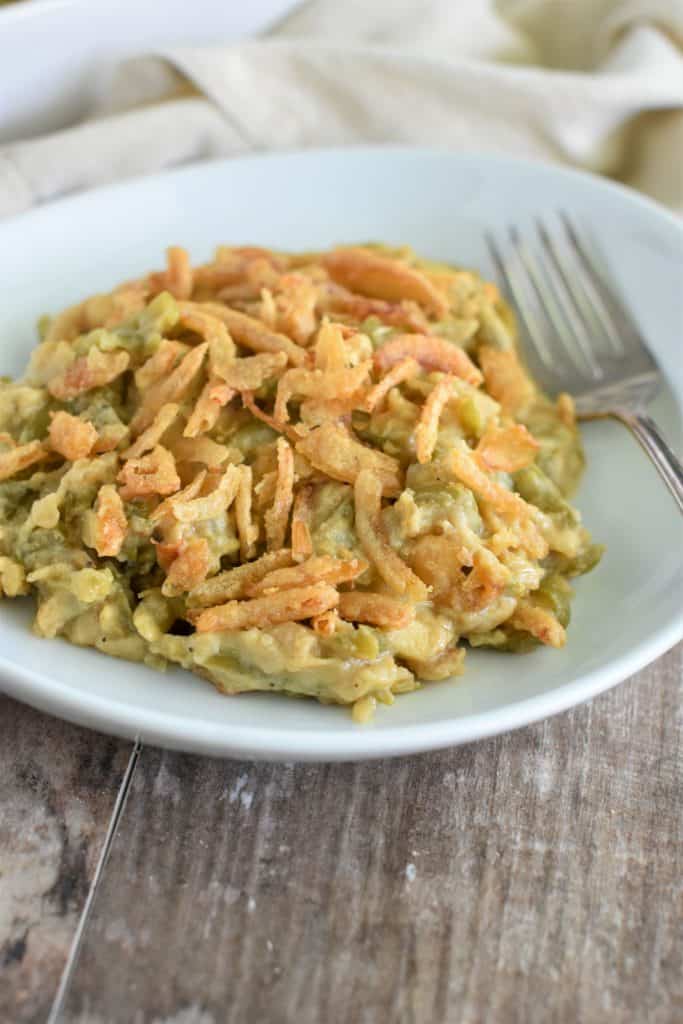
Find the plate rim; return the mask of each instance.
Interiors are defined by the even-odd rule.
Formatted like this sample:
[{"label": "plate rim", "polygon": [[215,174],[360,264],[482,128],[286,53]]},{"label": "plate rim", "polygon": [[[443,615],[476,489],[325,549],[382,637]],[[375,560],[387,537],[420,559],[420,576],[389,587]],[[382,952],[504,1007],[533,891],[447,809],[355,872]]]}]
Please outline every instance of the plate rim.
[{"label": "plate rim", "polygon": [[[554,174],[584,182],[590,187],[614,193],[649,210],[655,216],[666,221],[677,233],[683,243],[683,221],[677,214],[652,197],[626,184],[582,168],[500,151],[475,149],[462,151],[434,146],[409,145],[393,142],[321,146],[306,148],[289,147],[265,152],[250,151],[200,160],[194,160],[145,175],[136,175],[105,183],[77,192],[64,194],[26,208],[0,220],[0,231],[4,224],[40,217],[47,209],[96,201],[101,197],[141,187],[151,187],[170,178],[191,177],[199,171],[231,166],[235,163],[260,163],[290,159],[304,159],[320,157],[343,157],[349,154],[373,156],[381,156],[391,153],[404,157],[426,157],[438,159],[514,164],[535,171],[550,171]],[[45,3],[73,2],[71,0],[41,0]]]},{"label": "plate rim", "polygon": [[[144,711],[145,725],[131,721],[132,711],[114,698],[103,698],[75,691],[58,683],[58,691],[49,676],[15,665],[0,654],[0,684],[13,676],[19,685],[10,685],[5,691],[22,702],[75,724],[137,742],[220,758],[324,763],[342,761],[374,760],[428,752],[458,746],[503,734],[547,719],[584,703],[618,685],[671,649],[683,636],[683,622],[673,622],[633,650],[624,653],[607,664],[549,691],[485,712],[433,722],[404,725],[377,732],[370,726],[358,726],[357,732],[336,730],[294,732],[282,728],[203,722],[193,723],[191,749],[181,717],[159,711]],[[32,688],[28,698],[22,691],[19,680],[23,680]]]},{"label": "plate rim", "polygon": [[[405,724],[379,731],[364,726],[352,731],[334,729],[293,731],[279,726],[214,723],[207,720],[193,722],[191,732],[183,728],[184,719],[178,714],[148,709],[142,711],[112,696],[101,697],[52,681],[48,675],[18,665],[0,653],[0,688],[23,702],[77,724],[130,739],[211,756],[238,758],[243,757],[283,761],[342,761],[402,756],[472,742],[523,727],[574,707],[620,683],[674,646],[683,636],[683,613],[673,616],[641,642],[610,661],[548,691],[497,708],[440,721]],[[153,190],[158,182],[192,177],[199,171],[231,167],[237,161],[259,163],[296,159],[343,158],[349,155],[384,158],[391,153],[406,157],[517,166],[583,181],[593,189],[609,191],[647,210],[683,241],[683,226],[675,215],[654,200],[622,184],[601,178],[587,171],[523,157],[477,151],[460,152],[436,147],[409,146],[392,143],[291,149],[259,154],[250,153],[191,163],[147,176],[130,178],[33,207],[0,223],[29,223],[54,208],[87,207],[90,202],[106,202],[108,196],[146,188]],[[679,413],[683,416],[683,396],[672,386]]]}]

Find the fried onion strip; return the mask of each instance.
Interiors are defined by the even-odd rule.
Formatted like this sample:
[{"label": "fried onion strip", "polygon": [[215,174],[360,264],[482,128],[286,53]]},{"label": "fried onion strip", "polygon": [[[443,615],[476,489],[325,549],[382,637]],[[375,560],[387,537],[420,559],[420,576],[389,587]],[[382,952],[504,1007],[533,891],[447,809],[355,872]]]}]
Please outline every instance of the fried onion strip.
[{"label": "fried onion strip", "polygon": [[359,591],[350,591],[339,594],[339,600],[338,611],[341,618],[350,621],[366,623],[383,629],[390,630],[402,629],[411,624],[415,618],[415,610],[414,606],[383,594]]},{"label": "fried onion strip", "polygon": [[189,602],[192,607],[203,608],[220,604],[244,596],[246,587],[262,578],[273,570],[291,564],[292,558],[290,549],[282,549],[278,551],[264,554],[258,559],[219,573],[192,590],[189,596]]},{"label": "fried onion strip", "polygon": [[217,303],[209,302],[200,305],[208,312],[214,315],[226,325],[231,335],[238,344],[255,352],[271,353],[284,352],[289,362],[295,366],[302,366],[307,360],[306,351],[285,335],[272,330],[259,320],[246,314]]},{"label": "fried onion strip", "polygon": [[66,370],[48,382],[48,392],[60,401],[68,401],[87,391],[106,386],[125,372],[131,360],[128,352],[122,350],[103,352],[93,345],[86,356],[76,358]]},{"label": "fried onion strip", "polygon": [[290,445],[284,438],[280,437],[277,442],[277,475],[274,498],[272,506],[265,514],[264,521],[268,550],[273,551],[283,547],[287,530],[289,516],[293,502],[294,470],[294,458],[293,451]]},{"label": "fried onion strip", "polygon": [[235,391],[254,391],[261,387],[267,380],[277,375],[283,369],[287,362],[287,355],[282,352],[265,353],[236,359],[231,363],[222,367],[216,367],[216,371],[227,385]]},{"label": "fried onion strip", "polygon": [[208,349],[208,343],[204,342],[189,351],[170,374],[151,387],[144,395],[142,402],[130,423],[131,432],[135,437],[150,425],[159,410],[164,404],[177,402],[184,397],[202,368]]},{"label": "fried onion strip", "polygon": [[368,568],[367,563],[360,559],[341,560],[327,555],[311,557],[302,563],[289,567],[273,570],[262,579],[246,586],[245,593],[250,597],[260,596],[270,592],[317,583],[328,583],[336,585],[354,580]]},{"label": "fried onion strip", "polygon": [[482,468],[491,471],[501,471],[511,473],[523,468],[533,462],[540,446],[524,425],[516,422],[499,427],[490,423],[481,438],[475,451],[476,458]]},{"label": "fried onion strip", "polygon": [[121,497],[113,485],[105,484],[100,487],[95,504],[95,549],[100,557],[116,557],[120,552],[128,531],[128,523]]},{"label": "fried onion strip", "polygon": [[124,464],[117,477],[117,481],[121,484],[120,493],[124,500],[155,495],[165,496],[173,493],[179,489],[181,482],[176,470],[173,454],[161,445],[156,445],[151,452],[137,459],[130,459]]},{"label": "fried onion strip", "polygon": [[444,408],[453,395],[454,376],[449,374],[440,379],[429,394],[421,412],[415,431],[415,448],[418,460],[422,464],[431,460],[438,436],[439,421]]},{"label": "fried onion strip", "polygon": [[486,390],[501,406],[504,412],[510,415],[515,415],[525,408],[534,398],[536,391],[535,386],[521,364],[515,349],[499,349],[483,345],[478,348],[478,358],[484,378]]},{"label": "fried onion strip", "polygon": [[236,392],[216,378],[210,378],[205,385],[186,424],[183,434],[185,438],[195,438],[210,431],[216,424],[222,408],[233,398]]},{"label": "fried onion strip", "polygon": [[93,424],[63,411],[58,411],[52,415],[48,433],[51,447],[69,461],[88,457],[99,436]]},{"label": "fried onion strip", "polygon": [[240,544],[240,556],[244,562],[252,556],[254,547],[259,535],[258,525],[252,521],[252,493],[253,473],[251,467],[246,465],[240,465],[238,469],[239,475],[239,482],[234,504],[236,525]]},{"label": "fried onion strip", "polygon": [[456,345],[442,338],[436,336],[416,334],[402,334],[388,340],[376,352],[374,358],[376,370],[381,373],[387,372],[391,367],[408,356],[412,356],[425,370],[455,374],[454,375],[477,387],[482,382],[482,375],[465,351]]},{"label": "fried onion strip", "polygon": [[200,584],[205,579],[210,566],[211,557],[209,544],[204,537],[196,537],[182,543],[177,556],[170,564],[167,570],[166,580],[162,586],[162,593],[168,596],[189,591]]},{"label": "fried onion strip", "polygon": [[566,644],[566,631],[551,612],[528,601],[520,600],[508,623],[515,628],[531,634],[542,643],[549,646],[560,648]]},{"label": "fried onion strip", "polygon": [[420,364],[411,356],[406,356],[394,365],[368,392],[363,400],[362,407],[368,412],[372,412],[381,405],[390,390],[404,381],[412,378],[420,371]]},{"label": "fried onion strip", "polygon": [[335,607],[339,601],[339,594],[335,588],[327,584],[318,584],[311,586],[294,588],[281,591],[271,595],[242,602],[232,601],[220,606],[207,609],[200,613],[196,621],[197,633],[247,629],[255,627],[263,628],[280,623],[304,620],[321,614]]},{"label": "fried onion strip", "polygon": [[292,556],[295,562],[300,562],[309,557],[313,554],[313,545],[310,531],[311,505],[313,490],[312,485],[303,485],[297,490],[294,500],[291,524],[291,536]]},{"label": "fried onion strip", "polygon": [[338,424],[327,422],[312,430],[296,444],[297,451],[306,457],[315,468],[334,479],[342,482],[353,483],[362,470],[369,470],[380,482],[382,493],[389,496],[397,496],[402,488],[401,470],[398,461],[389,455],[363,445],[344,427]]},{"label": "fried onion strip", "polygon": [[151,424],[141,433],[130,447],[121,453],[121,459],[137,458],[145,452],[154,448],[175,420],[179,411],[179,406],[174,403],[167,403],[160,408]]},{"label": "fried onion strip", "polygon": [[339,369],[332,372],[294,368],[285,372],[279,381],[274,409],[274,418],[281,422],[287,422],[289,418],[287,402],[296,395],[302,397],[315,398],[317,402],[336,401],[350,395],[355,395],[367,380],[372,364],[368,359],[355,367],[346,369]]},{"label": "fried onion strip", "polygon": [[446,316],[449,309],[448,302],[443,293],[431,283],[427,277],[418,270],[394,259],[390,259],[361,248],[344,248],[322,255],[321,261],[328,271],[332,279],[350,290],[370,297],[389,301],[412,300],[423,306],[439,318]]},{"label": "fried onion strip", "polygon": [[208,494],[190,499],[183,499],[179,500],[177,496],[170,500],[171,511],[176,520],[183,523],[190,523],[215,518],[225,512],[235,500],[241,480],[240,468],[233,465],[228,465],[216,488]]},{"label": "fried onion strip", "polygon": [[354,488],[355,514],[355,526],[362,548],[378,573],[394,593],[407,596],[416,601],[426,600],[428,593],[426,586],[401,558],[385,538],[380,519],[382,493],[380,479],[372,472],[363,468],[358,474]]},{"label": "fried onion strip", "polygon": [[536,514],[534,508],[517,494],[508,490],[487,475],[478,465],[472,453],[464,448],[453,447],[444,460],[443,464],[446,470],[463,483],[479,497],[490,502],[511,525],[523,524],[526,528],[524,539],[526,548],[532,556],[538,558],[545,557],[548,551],[548,545],[535,525]]},{"label": "fried onion strip", "polygon": [[29,466],[47,457],[49,453],[40,441],[32,441],[0,453],[0,481],[8,479]]}]

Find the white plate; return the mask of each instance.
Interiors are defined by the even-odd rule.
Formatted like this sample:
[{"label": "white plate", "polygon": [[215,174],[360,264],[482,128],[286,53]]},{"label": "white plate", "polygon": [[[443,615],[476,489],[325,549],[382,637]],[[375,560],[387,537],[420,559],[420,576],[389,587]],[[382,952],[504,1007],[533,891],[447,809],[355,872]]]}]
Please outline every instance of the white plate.
[{"label": "white plate", "polygon": [[[196,260],[206,259],[217,242],[247,242],[289,248],[326,247],[336,242],[375,239],[412,243],[420,253],[480,268],[492,277],[481,229],[564,207],[596,229],[617,276],[665,370],[671,390],[656,403],[655,413],[676,445],[680,443],[683,400],[681,271],[683,234],[675,218],[634,194],[586,175],[504,158],[466,156],[418,150],[376,148],[269,156],[203,165],[61,201],[0,225],[0,279],[4,298],[0,307],[0,372],[20,372],[34,342],[34,317],[160,264],[167,243],[185,243]],[[0,610],[0,676],[8,693],[48,711],[103,730],[200,753],[277,759],[355,759],[415,752],[473,740],[532,722],[581,702],[625,678],[670,647],[682,634],[683,522],[649,463],[624,429],[608,422],[585,427],[589,468],[578,500],[588,527],[609,549],[598,569],[578,582],[567,648],[518,656],[471,651],[464,676],[458,682],[433,684],[378,711],[374,725],[357,727],[343,709],[275,696],[220,697],[207,682],[179,670],[164,674],[29,634],[29,603],[4,602]]]}]

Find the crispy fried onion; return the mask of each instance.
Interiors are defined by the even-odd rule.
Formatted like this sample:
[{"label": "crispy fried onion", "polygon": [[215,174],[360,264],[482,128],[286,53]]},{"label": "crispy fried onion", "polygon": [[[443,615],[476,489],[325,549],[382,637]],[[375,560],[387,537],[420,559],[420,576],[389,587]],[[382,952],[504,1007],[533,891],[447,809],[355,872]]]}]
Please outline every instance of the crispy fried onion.
[{"label": "crispy fried onion", "polygon": [[477,460],[483,469],[494,471],[514,472],[527,466],[532,463],[540,446],[524,425],[517,423],[497,426],[490,422],[475,451]]},{"label": "crispy fried onion", "polygon": [[411,356],[406,356],[391,367],[388,371],[367,393],[364,399],[362,407],[368,412],[372,412],[382,404],[389,391],[404,381],[408,380],[417,375],[420,370],[420,364]]},{"label": "crispy fried onion", "polygon": [[153,420],[159,410],[164,404],[177,402],[185,396],[201,370],[208,348],[208,343],[204,342],[189,351],[171,373],[145,392],[140,406],[130,423],[131,432],[135,437],[144,430]]},{"label": "crispy fried onion", "polygon": [[98,437],[97,431],[92,423],[63,411],[60,411],[52,414],[49,430],[49,439],[52,449],[70,461],[88,457]]},{"label": "crispy fried onion", "polygon": [[413,301],[388,302],[380,299],[373,299],[353,293],[333,282],[329,282],[322,288],[321,304],[324,308],[341,315],[346,315],[360,321],[373,316],[385,324],[398,328],[422,333],[428,329],[429,323],[424,311]]},{"label": "crispy fried onion", "polygon": [[537,511],[517,494],[508,490],[496,481],[492,480],[478,465],[473,453],[466,447],[454,446],[443,461],[444,468],[458,480],[462,482],[480,498],[490,502],[509,524],[515,528],[523,541],[523,545],[532,557],[543,558],[548,554],[548,545],[536,525]]},{"label": "crispy fried onion", "polygon": [[355,528],[363,550],[380,576],[395,594],[408,596],[415,601],[425,601],[428,595],[427,588],[421,579],[414,573],[387,541],[381,523],[381,503],[382,491],[381,482],[374,472],[362,468],[356,479],[354,487],[355,517]]},{"label": "crispy fried onion", "polygon": [[273,570],[260,580],[247,585],[244,592],[250,597],[260,596],[280,590],[317,583],[328,583],[336,585],[354,580],[368,568],[368,564],[361,559],[340,560],[331,556],[324,555],[311,557],[302,563],[288,567]]},{"label": "crispy fried onion", "polygon": [[322,583],[279,591],[274,594],[245,601],[231,601],[220,606],[206,609],[199,614],[196,620],[197,633],[268,627],[279,623],[304,620],[321,614],[335,607],[339,601],[339,595],[336,589],[328,584]]},{"label": "crispy fried onion", "polygon": [[211,564],[211,554],[209,545],[205,537],[196,537],[179,543],[177,555],[171,562],[167,570],[166,578],[162,586],[162,593],[166,596],[172,596],[189,591],[204,581]]},{"label": "crispy fried onion", "polygon": [[291,525],[291,535],[292,555],[294,562],[300,562],[309,557],[313,554],[313,545],[310,531],[311,507],[313,488],[311,484],[305,484],[296,491],[293,505]]},{"label": "crispy fried onion", "polygon": [[482,375],[464,350],[456,345],[440,337],[421,334],[402,334],[389,339],[375,353],[374,359],[376,370],[382,374],[387,372],[392,366],[411,355],[425,370],[455,374],[454,375],[477,387],[482,382]]},{"label": "crispy fried onion", "polygon": [[100,487],[95,504],[95,528],[94,535],[95,549],[100,557],[116,557],[120,552],[128,531],[128,524],[122,500],[115,487],[109,483]]},{"label": "crispy fried onion", "polygon": [[420,271],[395,259],[391,259],[362,248],[347,248],[334,251],[321,257],[321,261],[328,271],[332,279],[352,291],[374,298],[390,301],[411,300],[426,308],[438,318],[446,316],[449,309],[448,301],[442,292]]},{"label": "crispy fried onion", "polygon": [[103,425],[101,428],[92,450],[91,454],[100,454],[112,451],[118,447],[118,445],[128,438],[129,431],[126,425],[120,422]]},{"label": "crispy fried onion", "polygon": [[173,512],[172,499],[181,503],[191,501],[199,495],[207,477],[207,470],[201,470],[192,480],[189,484],[182,489],[173,493],[172,498],[167,498],[156,507],[149,517],[153,522],[157,522],[168,516],[172,516]]},{"label": "crispy fried onion", "polygon": [[471,557],[471,571],[465,578],[460,589],[463,608],[470,610],[477,610],[488,606],[503,593],[510,579],[510,572],[486,546],[481,545],[473,550]]},{"label": "crispy fried onion", "polygon": [[193,274],[188,253],[183,247],[173,246],[168,248],[166,252],[167,260],[167,266],[166,270],[148,275],[147,282],[149,290],[153,293],[168,291],[177,299],[186,299],[191,296],[193,288]]},{"label": "crispy fried onion", "polygon": [[117,477],[117,481],[121,484],[120,495],[125,500],[156,495],[165,496],[173,493],[179,489],[181,481],[176,470],[175,461],[172,453],[161,445],[156,445],[151,452],[139,458],[129,460],[124,464]]},{"label": "crispy fried onion", "polygon": [[238,466],[239,480],[234,506],[237,532],[240,543],[240,556],[244,562],[252,556],[254,547],[259,535],[258,525],[252,521],[252,495],[253,473],[251,467],[246,465]]},{"label": "crispy fried onion", "polygon": [[252,356],[236,359],[230,364],[216,367],[216,372],[228,386],[236,391],[255,391],[271,378],[277,376],[287,363],[287,355],[282,352],[267,352]]},{"label": "crispy fried onion", "polygon": [[169,374],[173,369],[181,357],[187,353],[188,347],[180,342],[167,339],[162,339],[157,349],[135,372],[134,377],[137,388],[142,392]]},{"label": "crispy fried onion", "polygon": [[225,446],[205,436],[189,438],[185,437],[176,439],[170,447],[175,457],[177,462],[194,462],[201,463],[212,469],[220,467],[224,462],[229,461],[236,464],[242,461],[243,456],[239,449]]},{"label": "crispy fried onion", "polygon": [[312,430],[308,435],[297,442],[296,451],[305,456],[313,466],[333,479],[343,482],[354,483],[359,473],[367,469],[379,481],[382,493],[389,496],[397,496],[402,488],[401,469],[397,460],[386,454],[365,446],[354,437],[347,428],[339,424],[328,422]]},{"label": "crispy fried onion", "polygon": [[258,559],[224,571],[212,577],[191,591],[188,602],[191,607],[204,608],[216,605],[245,596],[245,588],[258,581],[272,571],[291,564],[291,552],[288,548],[264,554]]},{"label": "crispy fried onion", "polygon": [[40,441],[33,441],[14,447],[7,451],[0,452],[0,481],[8,479],[29,466],[47,457],[49,453]]},{"label": "crispy fried onion", "polygon": [[222,408],[228,404],[237,392],[214,376],[208,380],[199,396],[185,427],[183,433],[186,438],[195,438],[210,431],[216,424]]},{"label": "crispy fried onion", "polygon": [[340,594],[338,611],[341,618],[349,621],[365,623],[387,630],[401,629],[411,624],[415,618],[415,609],[413,605],[405,603],[398,599],[387,595],[369,592],[357,591],[348,591]]},{"label": "crispy fried onion", "polygon": [[308,357],[306,351],[285,335],[274,331],[258,319],[218,303],[209,302],[198,305],[200,309],[204,309],[221,320],[227,327],[234,340],[243,347],[256,352],[285,353],[290,364],[297,366],[303,365]]},{"label": "crispy fried onion", "polygon": [[535,398],[536,390],[534,384],[520,362],[515,349],[499,349],[488,346],[480,346],[477,355],[484,378],[486,390],[493,398],[499,402],[504,412],[512,416],[525,408]]},{"label": "crispy fried onion", "polygon": [[323,371],[338,371],[347,367],[347,351],[341,325],[324,321],[317,334],[314,348],[315,364],[316,369]]},{"label": "crispy fried onion", "polygon": [[566,640],[566,631],[555,617],[549,610],[534,604],[529,600],[520,600],[515,610],[507,623],[517,629],[531,634],[543,644],[558,648],[564,647]]},{"label": "crispy fried onion", "polygon": [[339,624],[339,615],[337,609],[332,609],[311,618],[311,625],[315,633],[322,637],[328,637],[334,634]]},{"label": "crispy fried onion", "polygon": [[310,278],[300,273],[289,273],[280,277],[277,282],[275,298],[276,322],[279,329],[291,337],[300,345],[307,345],[316,329],[317,323],[316,311],[317,297],[317,288]]},{"label": "crispy fried onion", "polygon": [[186,302],[179,305],[179,322],[181,326],[199,335],[209,346],[212,361],[219,359],[224,361],[235,357],[235,345],[223,321],[213,314],[204,310],[195,303]]},{"label": "crispy fried onion", "polygon": [[556,403],[556,407],[559,418],[564,425],[570,428],[574,428],[576,424],[576,411],[574,399],[570,394],[563,392],[557,396]]},{"label": "crispy fried onion", "polygon": [[94,345],[85,356],[76,358],[67,369],[48,382],[48,392],[61,401],[67,401],[90,390],[106,386],[127,370],[130,360],[129,354],[122,350],[103,352]]},{"label": "crispy fried onion", "polygon": [[288,522],[293,500],[294,472],[294,455],[291,446],[284,438],[279,437],[276,445],[277,455],[277,476],[272,507],[265,512],[264,521],[268,550],[273,551],[283,547],[287,530]]},{"label": "crispy fried onion", "polygon": [[274,409],[274,418],[281,422],[287,422],[289,418],[287,403],[293,396],[313,398],[319,403],[339,400],[357,393],[369,376],[372,364],[369,359],[355,367],[330,371],[315,369],[293,368],[285,372],[278,382],[277,394]]},{"label": "crispy fried onion", "polygon": [[293,439],[297,441],[298,435],[294,428],[277,421],[275,418],[263,410],[256,404],[252,392],[247,391],[239,393],[243,405],[255,418],[260,420],[265,423],[278,433],[285,433]]},{"label": "crispy fried onion", "polygon": [[423,406],[415,431],[415,446],[418,462],[423,463],[429,462],[432,457],[438,436],[439,421],[444,408],[454,394],[453,388],[454,376],[449,374],[441,378],[432,389]]},{"label": "crispy fried onion", "polygon": [[326,422],[337,422],[342,421],[348,424],[350,420],[350,415],[354,409],[362,407],[363,397],[363,392],[359,391],[340,399],[329,399],[320,401],[315,398],[309,399],[301,403],[299,410],[300,423],[294,428],[298,436],[304,435],[306,428],[318,426]]},{"label": "crispy fried onion", "polygon": [[174,403],[167,403],[158,411],[151,424],[141,433],[130,447],[121,453],[122,460],[136,458],[155,447],[161,440],[164,434],[174,422],[179,412],[179,406]]},{"label": "crispy fried onion", "polygon": [[432,602],[460,611],[477,611],[487,606],[502,593],[510,578],[510,572],[482,543],[481,539],[467,525],[463,516],[457,528],[448,523],[450,529],[438,534],[426,534],[418,538],[411,546],[409,560],[415,571],[429,587]]},{"label": "crispy fried onion", "polygon": [[168,499],[169,511],[178,522],[185,523],[192,523],[216,518],[225,512],[235,500],[241,480],[240,466],[228,465],[219,480],[215,488],[207,494],[197,497],[180,497],[183,492]]}]

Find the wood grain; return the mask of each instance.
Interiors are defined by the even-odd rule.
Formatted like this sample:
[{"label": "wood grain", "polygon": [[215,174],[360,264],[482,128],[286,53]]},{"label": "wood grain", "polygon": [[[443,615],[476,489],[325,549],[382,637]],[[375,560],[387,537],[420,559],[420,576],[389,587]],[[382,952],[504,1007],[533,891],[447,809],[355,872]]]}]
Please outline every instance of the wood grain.
[{"label": "wood grain", "polygon": [[90,884],[131,745],[52,719],[0,695],[0,1020],[3,1024],[46,1021]]},{"label": "wood grain", "polygon": [[144,749],[69,989],[63,1021],[189,1024],[489,1024],[603,1024],[672,1024],[683,1019],[683,901],[681,647],[628,683],[565,715],[501,738],[429,756],[354,765],[270,765],[213,761]]}]

